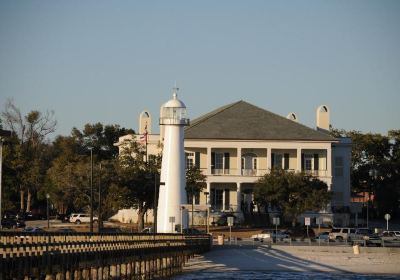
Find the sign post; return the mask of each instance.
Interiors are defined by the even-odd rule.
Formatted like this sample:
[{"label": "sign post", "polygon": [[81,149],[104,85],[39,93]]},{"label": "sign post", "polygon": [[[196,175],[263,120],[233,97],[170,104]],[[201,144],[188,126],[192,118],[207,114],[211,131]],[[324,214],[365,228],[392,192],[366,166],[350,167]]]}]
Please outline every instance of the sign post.
[{"label": "sign post", "polygon": [[391,215],[387,213],[388,214],[385,214],[384,218],[386,219],[387,225],[387,232],[389,230],[388,226],[388,222],[391,218]]},{"label": "sign post", "polygon": [[280,218],[278,217],[273,217],[273,223],[275,226],[275,238],[277,242],[277,236],[278,236],[277,232],[277,228],[279,224],[280,226]]},{"label": "sign post", "polygon": [[231,238],[232,240],[231,235],[231,228],[233,225],[234,221],[234,217],[227,217],[227,221],[229,228],[230,232],[229,237],[229,243],[231,246]]},{"label": "sign post", "polygon": [[305,217],[305,224],[307,227],[307,237],[309,237],[309,227],[311,224],[311,218],[309,217]]}]

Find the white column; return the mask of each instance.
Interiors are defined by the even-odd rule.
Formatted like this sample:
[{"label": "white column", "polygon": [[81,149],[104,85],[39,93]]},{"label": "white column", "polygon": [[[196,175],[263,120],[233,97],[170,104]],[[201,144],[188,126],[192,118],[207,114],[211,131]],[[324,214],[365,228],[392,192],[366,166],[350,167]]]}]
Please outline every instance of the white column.
[{"label": "white column", "polygon": [[237,186],[237,212],[241,212],[241,183],[237,182],[236,184]]},{"label": "white column", "polygon": [[326,150],[327,152],[326,166],[327,172],[327,176],[330,177],[332,176],[332,158],[331,147],[330,147]]},{"label": "white column", "polygon": [[268,147],[267,150],[267,166],[266,164],[267,168],[267,172],[269,172],[271,169],[271,149],[272,151],[271,147]]},{"label": "white column", "polygon": [[237,171],[236,175],[242,175],[241,169],[242,169],[241,163],[241,159],[242,149],[241,148],[237,148]]},{"label": "white column", "polygon": [[226,210],[225,207],[225,198],[226,200],[225,194],[225,190],[223,187],[222,191],[223,189],[222,198],[222,210]]},{"label": "white column", "polygon": [[296,172],[301,172],[301,159],[302,161],[301,152],[301,148],[297,148],[297,161]]},{"label": "white column", "polygon": [[211,161],[212,163],[211,158],[211,147],[207,147],[207,175],[211,175]]},{"label": "white column", "polygon": [[209,194],[207,199],[209,200],[205,202],[207,203],[206,204],[210,205],[211,208],[211,184],[210,182],[206,182],[206,190]]}]

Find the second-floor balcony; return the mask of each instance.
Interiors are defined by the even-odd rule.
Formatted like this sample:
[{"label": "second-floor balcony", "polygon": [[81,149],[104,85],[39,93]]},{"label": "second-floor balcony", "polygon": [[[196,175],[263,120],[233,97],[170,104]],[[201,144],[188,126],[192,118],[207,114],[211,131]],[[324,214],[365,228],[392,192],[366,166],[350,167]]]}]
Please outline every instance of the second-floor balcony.
[{"label": "second-floor balcony", "polygon": [[238,171],[238,169],[211,169],[211,175],[222,175],[241,176],[262,176],[267,173],[267,170],[265,169],[242,169]]},{"label": "second-floor balcony", "polygon": [[[270,172],[269,170],[265,169],[240,169],[242,170],[234,169],[211,169],[211,174],[207,174],[207,170],[202,168],[203,174],[207,175],[220,176],[239,176],[256,177],[260,177]],[[322,177],[326,177],[327,175],[327,170],[302,170],[305,174],[313,176]],[[290,172],[295,172],[295,170],[293,169],[288,169],[285,171]]]}]

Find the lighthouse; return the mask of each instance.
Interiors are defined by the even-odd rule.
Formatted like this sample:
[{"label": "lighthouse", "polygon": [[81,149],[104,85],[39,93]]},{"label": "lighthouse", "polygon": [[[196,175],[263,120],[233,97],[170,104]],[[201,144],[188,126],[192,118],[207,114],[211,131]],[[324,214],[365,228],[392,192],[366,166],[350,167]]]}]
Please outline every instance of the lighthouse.
[{"label": "lighthouse", "polygon": [[177,94],[178,88],[174,87],[172,99],[161,106],[160,123],[162,127],[164,140],[161,171],[161,182],[159,194],[157,217],[157,232],[164,233],[171,233],[175,232],[175,226],[180,225],[186,228],[188,220],[187,211],[183,212],[181,206],[186,203],[186,192],[185,188],[186,184],[184,146],[184,126],[189,125],[189,120],[186,116],[186,107],[184,103],[178,99]]}]

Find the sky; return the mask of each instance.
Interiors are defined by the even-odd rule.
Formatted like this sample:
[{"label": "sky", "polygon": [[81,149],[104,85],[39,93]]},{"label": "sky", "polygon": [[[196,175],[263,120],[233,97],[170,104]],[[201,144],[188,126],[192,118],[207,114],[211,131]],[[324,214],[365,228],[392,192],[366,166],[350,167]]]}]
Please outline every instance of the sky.
[{"label": "sky", "polygon": [[189,117],[193,119],[221,106],[242,100],[283,116],[295,111],[301,123],[314,128],[317,106],[324,104],[330,108],[332,126],[336,128],[386,134],[389,129],[400,129],[400,1],[377,0],[329,1],[207,1],[117,1],[29,1],[0,1],[0,110],[3,111],[6,100],[11,98],[24,114],[32,110],[54,110],[58,122],[56,134],[69,135],[73,126],[82,129],[85,123],[117,124],[137,130],[139,113],[148,109],[153,116],[153,132],[158,131],[159,107],[171,98],[171,93],[175,80],[179,89],[179,98],[186,104]]}]

